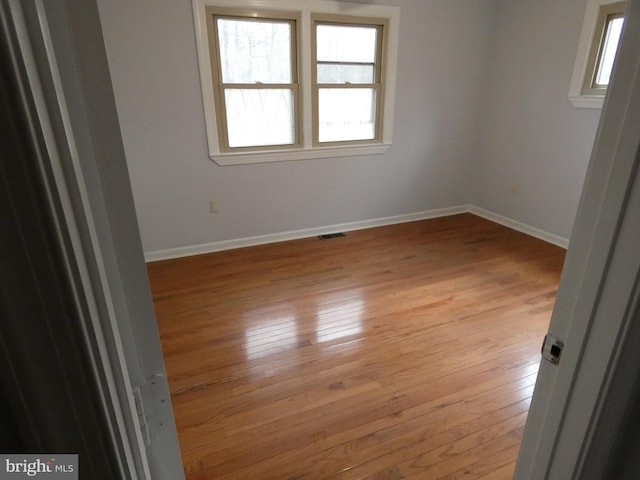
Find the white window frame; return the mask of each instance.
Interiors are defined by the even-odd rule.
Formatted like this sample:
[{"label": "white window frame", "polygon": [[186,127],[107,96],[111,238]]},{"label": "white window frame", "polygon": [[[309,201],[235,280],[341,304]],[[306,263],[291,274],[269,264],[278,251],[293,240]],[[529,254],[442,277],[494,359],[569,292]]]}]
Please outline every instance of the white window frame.
[{"label": "white window frame", "polygon": [[593,52],[593,48],[599,48],[599,42],[594,38],[598,35],[598,39],[602,33],[601,28],[599,28],[598,21],[602,7],[616,3],[620,3],[620,0],[589,0],[587,3],[575,62],[569,90],[569,99],[575,107],[580,108],[601,109],[603,105],[606,89],[601,92],[584,93],[583,88],[586,77],[594,72],[588,71]]},{"label": "white window frame", "polygon": [[[392,142],[400,9],[396,7],[318,0],[193,0],[193,10],[209,155],[218,165],[230,165],[363,155],[382,154],[391,147]],[[299,81],[300,85],[299,108],[301,117],[300,146],[296,148],[275,149],[264,149],[253,151],[230,152],[220,148],[209,47],[206,7],[230,8],[263,12],[271,11],[292,13],[297,16],[300,42],[299,49]],[[385,33],[386,38],[385,93],[382,108],[383,114],[381,126],[382,132],[380,139],[367,143],[324,146],[313,146],[312,78],[311,19],[312,14],[328,14],[349,17],[365,17],[386,19],[387,25]]]}]

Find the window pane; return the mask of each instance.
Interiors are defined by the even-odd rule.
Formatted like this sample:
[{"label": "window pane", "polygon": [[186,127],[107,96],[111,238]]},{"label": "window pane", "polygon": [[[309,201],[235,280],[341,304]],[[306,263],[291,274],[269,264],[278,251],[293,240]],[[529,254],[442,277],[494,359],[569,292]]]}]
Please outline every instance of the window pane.
[{"label": "window pane", "polygon": [[375,27],[357,26],[347,26],[325,25],[321,24],[317,26],[317,61],[324,61],[375,63],[376,43],[377,30]]},{"label": "window pane", "polygon": [[295,143],[295,125],[293,92],[289,89],[226,89],[225,94],[229,147],[240,147],[274,145],[286,145]]},{"label": "window pane", "polygon": [[361,83],[374,83],[374,65],[330,64],[317,64],[317,83]]},{"label": "window pane", "polygon": [[291,48],[291,26],[290,22],[245,20],[218,18],[217,23],[220,53],[222,79],[224,83],[292,83]]},{"label": "window pane", "polygon": [[351,88],[349,89],[319,89],[319,142],[345,141],[375,139],[375,90],[368,88]]},{"label": "window pane", "polygon": [[618,18],[614,18],[608,21],[605,37],[603,42],[600,60],[595,79],[595,86],[608,86],[611,74],[624,20],[624,18],[620,17]]}]

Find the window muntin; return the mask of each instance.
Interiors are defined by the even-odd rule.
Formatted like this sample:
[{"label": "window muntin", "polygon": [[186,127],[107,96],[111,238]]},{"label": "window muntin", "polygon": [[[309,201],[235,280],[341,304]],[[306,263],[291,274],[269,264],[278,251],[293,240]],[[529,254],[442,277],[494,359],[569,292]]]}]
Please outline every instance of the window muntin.
[{"label": "window muntin", "polygon": [[275,147],[285,148],[299,145],[299,118],[297,50],[297,21],[293,18],[280,18],[245,16],[237,14],[223,14],[208,10],[212,75],[214,79],[214,93],[221,151],[256,150]]},{"label": "window muntin", "polygon": [[592,41],[585,73],[582,91],[582,95],[598,95],[602,96],[606,93],[624,21],[624,12],[627,2],[618,2],[602,5],[599,9],[598,17]]},{"label": "window muntin", "polygon": [[314,145],[336,145],[348,143],[369,143],[379,141],[381,135],[382,95],[382,73],[384,22],[378,19],[359,19],[354,23],[327,17],[313,16],[312,62],[313,114],[313,129]]}]

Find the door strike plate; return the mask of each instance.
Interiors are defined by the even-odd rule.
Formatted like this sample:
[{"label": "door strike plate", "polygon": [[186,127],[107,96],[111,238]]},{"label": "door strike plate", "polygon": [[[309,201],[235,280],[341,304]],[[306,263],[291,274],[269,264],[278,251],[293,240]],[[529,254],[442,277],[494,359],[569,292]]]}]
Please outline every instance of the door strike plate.
[{"label": "door strike plate", "polygon": [[555,365],[559,364],[562,352],[564,347],[564,343],[556,337],[547,334],[544,339],[542,347],[542,357],[550,362]]}]

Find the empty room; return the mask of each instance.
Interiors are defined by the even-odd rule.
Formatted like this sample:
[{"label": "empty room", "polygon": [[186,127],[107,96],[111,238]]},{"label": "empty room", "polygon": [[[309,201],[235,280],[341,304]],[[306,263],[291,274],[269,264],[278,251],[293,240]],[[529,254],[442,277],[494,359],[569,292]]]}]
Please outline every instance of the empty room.
[{"label": "empty room", "polygon": [[[77,403],[79,439],[98,431],[109,449],[87,442],[69,443],[99,479],[100,457],[124,478],[181,479],[581,479],[576,472],[611,472],[624,466],[604,445],[627,447],[622,413],[635,390],[633,350],[635,303],[636,216],[627,214],[640,203],[635,183],[637,140],[634,128],[638,39],[640,3],[603,0],[91,0],[65,0],[64,6],[43,2],[0,3],[18,87],[31,127],[23,129],[44,154],[37,162],[45,203],[74,308],[67,330],[47,327],[57,348],[76,338],[78,357],[60,371],[87,363]],[[2,342],[20,352],[21,344],[7,333]],[[19,405],[18,394],[4,393],[0,400]]]},{"label": "empty room", "polygon": [[[574,106],[568,96],[586,5],[586,1],[541,2],[404,0],[391,2],[328,3],[296,2],[261,2],[263,10],[243,2],[99,2],[107,54],[158,323],[186,478],[511,478],[564,259],[601,110]],[[372,134],[354,130],[342,134],[312,121],[318,108],[340,110],[325,93],[334,93],[341,103],[371,89],[378,98]],[[255,85],[278,84],[290,114],[283,122],[295,132],[277,130],[278,115],[246,125],[259,114],[234,105],[232,96],[242,82]],[[240,46],[251,25],[252,8],[285,39],[268,41],[268,66],[262,63],[259,45]],[[360,92],[335,89],[333,82],[359,84]],[[328,27],[327,52],[321,53],[322,27]],[[354,70],[371,64],[371,78]],[[363,100],[356,98],[346,107],[353,113]],[[253,71],[236,69],[254,61]],[[239,103],[254,101],[245,91]],[[345,234],[322,240],[320,234]],[[223,35],[235,36],[227,47]]]}]

